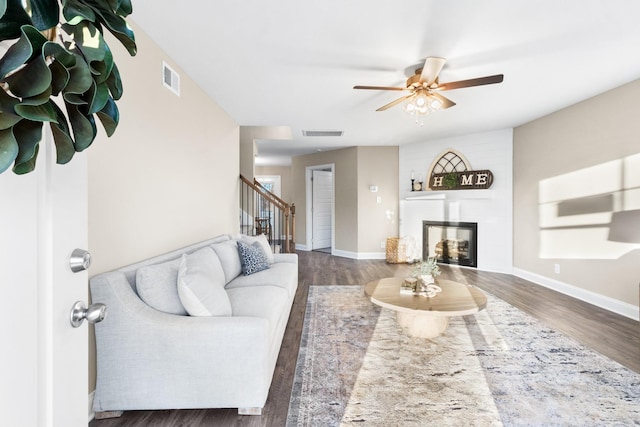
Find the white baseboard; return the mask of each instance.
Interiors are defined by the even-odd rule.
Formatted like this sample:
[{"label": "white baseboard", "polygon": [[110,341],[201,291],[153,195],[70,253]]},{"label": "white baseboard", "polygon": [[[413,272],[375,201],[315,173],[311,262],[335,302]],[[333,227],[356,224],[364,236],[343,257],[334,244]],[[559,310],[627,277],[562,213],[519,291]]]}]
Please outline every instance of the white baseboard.
[{"label": "white baseboard", "polygon": [[355,252],[334,249],[332,253],[332,255],[347,258],[354,259],[358,259],[357,257],[357,253]]},{"label": "white baseboard", "polygon": [[559,281],[514,267],[513,270],[513,275],[575,298],[635,320],[640,320],[640,308],[631,304],[587,290]]},{"label": "white baseboard", "polygon": [[307,245],[301,244],[296,243],[295,245],[295,249],[297,250],[304,251],[310,251],[310,249]]},{"label": "white baseboard", "polygon": [[95,417],[95,413],[93,409],[93,404],[95,391],[89,394],[88,399],[88,421],[91,422]]},{"label": "white baseboard", "polygon": [[386,259],[386,253],[380,252],[376,252],[364,253],[347,251],[337,250],[333,250],[332,255],[337,256],[353,259],[361,260],[370,259]]}]

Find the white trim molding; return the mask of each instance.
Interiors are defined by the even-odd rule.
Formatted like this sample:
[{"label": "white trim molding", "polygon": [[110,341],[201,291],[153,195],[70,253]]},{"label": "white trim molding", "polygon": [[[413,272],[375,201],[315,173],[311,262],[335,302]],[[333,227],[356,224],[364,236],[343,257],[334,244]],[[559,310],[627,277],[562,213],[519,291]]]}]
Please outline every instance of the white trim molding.
[{"label": "white trim molding", "polygon": [[514,267],[513,270],[513,275],[550,289],[589,303],[607,310],[635,320],[640,320],[640,308],[631,304],[587,290],[559,281]]},{"label": "white trim molding", "polygon": [[370,252],[364,253],[348,251],[334,249],[331,255],[347,258],[359,260],[372,259],[386,259],[386,253],[382,252]]},{"label": "white trim molding", "polygon": [[93,407],[95,391],[92,392],[88,394],[88,422],[91,422],[95,417],[95,413],[93,409]]},{"label": "white trim molding", "polygon": [[310,249],[308,245],[304,244],[295,243],[295,248],[296,250],[305,251],[310,251]]}]

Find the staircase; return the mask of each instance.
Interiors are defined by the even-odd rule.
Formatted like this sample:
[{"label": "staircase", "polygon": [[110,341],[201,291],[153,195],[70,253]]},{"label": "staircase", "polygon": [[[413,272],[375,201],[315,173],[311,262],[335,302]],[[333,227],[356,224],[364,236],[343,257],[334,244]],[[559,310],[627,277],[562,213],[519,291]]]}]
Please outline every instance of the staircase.
[{"label": "staircase", "polygon": [[265,234],[274,252],[295,253],[295,204],[289,204],[274,194],[255,180],[252,182],[240,174],[240,227],[241,233],[251,236]]}]

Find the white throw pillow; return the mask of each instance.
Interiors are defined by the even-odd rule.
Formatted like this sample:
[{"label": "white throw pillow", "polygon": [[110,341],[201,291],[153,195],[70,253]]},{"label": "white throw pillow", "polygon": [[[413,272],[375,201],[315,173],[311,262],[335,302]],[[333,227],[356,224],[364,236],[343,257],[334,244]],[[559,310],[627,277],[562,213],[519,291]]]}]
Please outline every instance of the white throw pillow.
[{"label": "white throw pillow", "polygon": [[137,292],[140,297],[146,304],[155,309],[167,313],[181,315],[188,315],[179,298],[177,287],[177,281],[180,258],[174,260],[158,264],[150,265],[139,268],[136,273],[136,286]]},{"label": "white throw pillow", "polygon": [[181,302],[190,316],[232,316],[232,309],[228,296],[224,288],[225,282],[225,275],[219,260],[212,248],[206,247],[190,254],[183,255],[178,272],[178,292]]},{"label": "white throw pillow", "polygon": [[253,236],[241,235],[241,240],[249,246],[252,246],[254,242],[258,242],[260,245],[266,257],[269,264],[274,264],[274,257],[272,249],[265,235],[262,234],[257,236]]},{"label": "white throw pillow", "polygon": [[210,246],[212,247],[218,257],[224,271],[225,279],[225,284],[229,282],[241,274],[241,264],[238,252],[236,240],[231,240],[214,244]]}]

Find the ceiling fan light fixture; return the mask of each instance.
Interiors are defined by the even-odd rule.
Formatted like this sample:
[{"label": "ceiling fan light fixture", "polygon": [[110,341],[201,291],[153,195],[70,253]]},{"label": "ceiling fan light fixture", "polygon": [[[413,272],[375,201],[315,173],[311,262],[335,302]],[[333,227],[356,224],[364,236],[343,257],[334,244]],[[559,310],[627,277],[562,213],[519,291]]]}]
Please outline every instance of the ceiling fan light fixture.
[{"label": "ceiling fan light fixture", "polygon": [[404,104],[404,109],[407,113],[412,114],[415,112],[416,107],[414,103],[410,100]]},{"label": "ceiling fan light fixture", "polygon": [[429,106],[433,111],[437,110],[441,108],[443,104],[441,100],[433,96],[430,96],[429,99]]},{"label": "ceiling fan light fixture", "polygon": [[424,116],[429,114],[442,108],[443,102],[438,98],[424,91],[419,91],[408,99],[404,106],[404,111],[412,115]]}]

